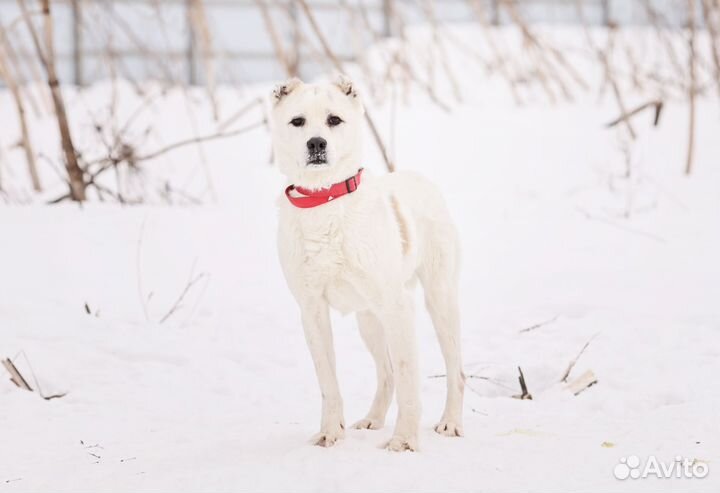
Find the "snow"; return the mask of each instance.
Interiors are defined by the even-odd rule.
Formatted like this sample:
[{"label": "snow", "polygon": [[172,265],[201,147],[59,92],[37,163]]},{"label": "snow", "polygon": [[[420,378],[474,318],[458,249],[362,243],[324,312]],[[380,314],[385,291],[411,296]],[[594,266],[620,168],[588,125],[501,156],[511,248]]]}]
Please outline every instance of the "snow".
[{"label": "snow", "polygon": [[[416,169],[434,180],[445,193],[462,235],[465,259],[461,282],[465,373],[484,377],[467,380],[464,438],[449,439],[431,431],[444,406],[443,365],[428,316],[418,308],[423,411],[420,453],[393,454],[378,447],[391,436],[396,411],[393,406],[384,430],[348,430],[346,438],[332,449],[313,447],[308,442],[319,426],[320,396],[295,305],[285,285],[275,255],[276,202],[284,182],[271,165],[267,132],[262,128],[239,137],[203,145],[207,169],[193,147],[146,165],[142,183],[151,203],[135,207],[107,203],[7,206],[0,208],[0,357],[12,357],[25,376],[35,374],[45,395],[67,392],[65,397],[46,401],[0,377],[0,491],[434,491],[718,491],[720,385],[720,261],[720,123],[717,101],[700,99],[695,173],[683,176],[687,107],[670,99],[656,129],[647,114],[637,117],[638,141],[629,146],[633,173],[626,179],[622,138],[603,124],[618,115],[611,99],[580,98],[573,103],[512,105],[489,80],[447,114],[415,92],[398,110],[393,151],[400,167]],[[338,369],[348,425],[364,416],[374,391],[374,369],[351,317],[333,317]],[[678,455],[706,463],[711,471],[705,479],[614,479],[613,468],[631,454],[670,462]],[[184,96],[178,89],[158,99],[137,125],[157,124],[144,146],[147,152],[192,132]],[[88,112],[103,113],[112,87],[107,83],[68,93],[79,141],[93,143]],[[0,165],[16,196],[25,197],[22,152],[9,146],[17,136],[13,115],[0,123]],[[568,364],[589,341],[570,378],[592,369],[599,382],[575,397],[559,381]],[[203,206],[164,206],[157,192],[167,179],[204,200]],[[240,92],[225,86],[218,95],[225,118],[270,86]],[[35,123],[37,147],[56,157],[52,120],[45,114]],[[198,89],[188,95],[201,133],[212,133],[210,111]],[[48,166],[43,172],[49,200],[65,190]],[[121,110],[130,115],[138,101],[128,85],[120,85]],[[518,400],[517,366],[522,368],[534,400]],[[202,274],[177,310],[161,323],[191,277]],[[369,105],[387,136],[390,105]],[[382,174],[382,165],[368,136],[367,169]],[[0,108],[10,107],[7,93],[0,93]]]}]

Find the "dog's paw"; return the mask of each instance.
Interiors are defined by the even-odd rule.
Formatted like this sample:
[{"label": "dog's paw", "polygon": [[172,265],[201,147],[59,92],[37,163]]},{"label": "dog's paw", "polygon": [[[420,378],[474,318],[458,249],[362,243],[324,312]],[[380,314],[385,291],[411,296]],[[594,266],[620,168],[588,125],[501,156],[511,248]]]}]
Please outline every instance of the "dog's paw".
[{"label": "dog's paw", "polygon": [[338,427],[338,429],[330,431],[322,431],[318,433],[312,437],[311,441],[314,445],[324,447],[332,447],[336,442],[344,437],[344,427]]},{"label": "dog's paw", "polygon": [[360,420],[352,425],[352,428],[357,429],[364,429],[377,430],[383,428],[384,424],[384,420],[377,418],[367,417]]},{"label": "dog's paw", "polygon": [[445,436],[454,437],[460,437],[464,436],[464,432],[461,423],[453,420],[448,420],[443,418],[439,423],[435,425],[434,430],[438,433]]},{"label": "dog's paw", "polygon": [[407,451],[418,451],[418,444],[417,437],[406,437],[398,435],[394,435],[384,446],[384,448],[390,451],[398,452]]}]

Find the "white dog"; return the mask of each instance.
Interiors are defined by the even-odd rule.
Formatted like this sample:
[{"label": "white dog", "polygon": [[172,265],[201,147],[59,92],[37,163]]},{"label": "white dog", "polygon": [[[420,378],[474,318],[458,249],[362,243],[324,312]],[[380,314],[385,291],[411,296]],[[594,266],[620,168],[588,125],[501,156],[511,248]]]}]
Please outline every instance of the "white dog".
[{"label": "white dog", "polygon": [[399,172],[376,178],[363,174],[361,150],[364,109],[352,83],[341,75],[335,83],[306,84],[295,78],[277,87],[273,93],[272,126],[273,148],[280,169],[290,181],[280,205],[278,246],[280,259],[289,288],[299,304],[304,331],[314,363],[322,395],[321,432],[313,439],[317,445],[331,446],[344,435],[343,403],[337,383],[329,306],[345,314],[355,311],[361,335],[376,362],[377,391],[367,416],[353,426],[359,429],[381,429],[396,388],[399,412],[394,434],[385,447],[392,450],[417,450],[421,411],[416,343],[414,329],[413,288],[418,278],[422,282],[427,306],[436,330],[447,368],[447,398],[444,412],[435,430],[443,435],[462,436],[462,414],[464,383],[461,359],[458,296],[459,246],[456,230],[440,194],[432,184],[413,173]]}]

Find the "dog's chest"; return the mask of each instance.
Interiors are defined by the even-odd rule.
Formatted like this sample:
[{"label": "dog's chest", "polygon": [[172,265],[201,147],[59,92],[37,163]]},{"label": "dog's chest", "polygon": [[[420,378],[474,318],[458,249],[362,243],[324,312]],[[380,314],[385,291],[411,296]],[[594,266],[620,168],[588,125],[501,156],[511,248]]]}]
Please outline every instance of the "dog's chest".
[{"label": "dog's chest", "polygon": [[303,221],[301,225],[302,237],[303,264],[302,269],[305,285],[321,293],[332,307],[343,313],[365,309],[367,302],[359,282],[363,270],[360,264],[355,243],[351,238],[356,234],[353,224],[339,216],[330,216],[320,219]]}]

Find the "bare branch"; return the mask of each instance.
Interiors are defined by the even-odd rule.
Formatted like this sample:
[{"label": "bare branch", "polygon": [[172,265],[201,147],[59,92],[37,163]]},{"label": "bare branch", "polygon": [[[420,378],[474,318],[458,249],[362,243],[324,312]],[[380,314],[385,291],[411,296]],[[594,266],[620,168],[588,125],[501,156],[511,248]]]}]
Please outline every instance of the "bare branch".
[{"label": "bare branch", "polygon": [[664,105],[663,101],[657,100],[653,100],[643,104],[626,113],[624,113],[610,122],[606,124],[606,127],[611,128],[622,122],[628,120],[643,111],[651,107],[655,109],[655,115],[653,121],[654,126],[658,125],[661,113]]},{"label": "bare branch", "polygon": [[142,156],[135,157],[136,162],[154,159],[164,154],[182,147],[203,142],[233,137],[260,127],[266,124],[266,120],[263,120],[239,129],[229,132],[221,132],[213,134],[191,138],[179,141],[157,150]]},{"label": "bare branch", "polygon": [[720,7],[716,0],[701,0],[703,12],[704,22],[709,34],[710,40],[709,40],[714,67],[714,77],[719,95],[720,93],[720,36],[716,22],[720,25]]}]

